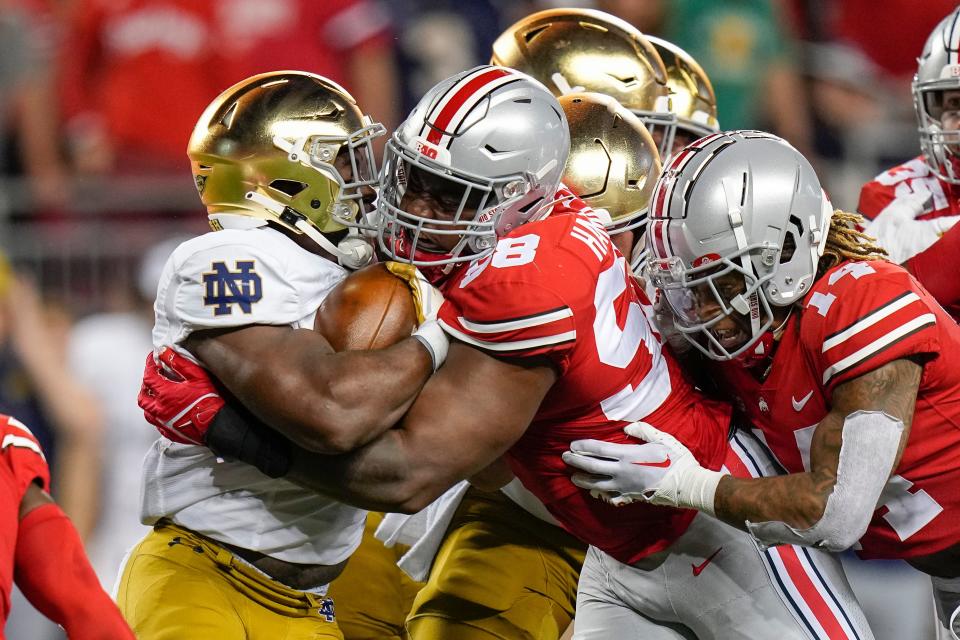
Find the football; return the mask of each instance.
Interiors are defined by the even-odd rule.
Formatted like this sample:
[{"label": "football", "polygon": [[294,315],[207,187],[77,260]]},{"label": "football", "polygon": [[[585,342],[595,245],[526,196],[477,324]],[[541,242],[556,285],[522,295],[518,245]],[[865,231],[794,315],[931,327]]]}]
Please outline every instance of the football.
[{"label": "football", "polygon": [[416,310],[411,290],[403,280],[389,272],[383,264],[374,264],[352,273],[329,293],[320,306],[315,320],[314,329],[322,334],[336,351],[377,349],[387,347],[410,335],[417,324]]}]

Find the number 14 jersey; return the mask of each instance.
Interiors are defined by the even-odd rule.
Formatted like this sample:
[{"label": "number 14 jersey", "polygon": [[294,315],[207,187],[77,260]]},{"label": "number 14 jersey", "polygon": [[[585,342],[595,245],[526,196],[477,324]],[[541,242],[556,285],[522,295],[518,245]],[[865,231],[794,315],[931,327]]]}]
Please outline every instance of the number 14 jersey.
[{"label": "number 14 jersey", "polygon": [[815,429],[830,409],[835,388],[898,359],[911,358],[924,365],[908,440],[903,456],[881,495],[871,523],[859,543],[858,554],[866,558],[904,558],[928,555],[960,541],[960,327],[904,269],[884,261],[848,261],[833,268],[816,282],[789,323],[775,352],[769,376],[761,383],[734,361],[718,368],[724,381],[783,467],[790,473],[809,471],[811,443]]},{"label": "number 14 jersey", "polygon": [[560,376],[543,401],[530,427],[508,453],[513,472],[568,531],[627,564],[669,546],[687,527],[695,512],[640,504],[617,508],[595,499],[569,481],[571,472],[560,457],[576,439],[594,438],[623,443],[636,442],[621,430],[628,422],[643,420],[673,434],[686,444],[706,467],[717,470],[723,462],[731,410],[726,404],[708,401],[693,389],[648,322],[649,302],[628,270],[624,257],[614,248],[601,222],[576,198],[544,220],[524,224],[500,240],[493,254],[468,265],[443,287],[446,301],[440,312],[441,324],[451,336],[497,357],[551,363]]}]

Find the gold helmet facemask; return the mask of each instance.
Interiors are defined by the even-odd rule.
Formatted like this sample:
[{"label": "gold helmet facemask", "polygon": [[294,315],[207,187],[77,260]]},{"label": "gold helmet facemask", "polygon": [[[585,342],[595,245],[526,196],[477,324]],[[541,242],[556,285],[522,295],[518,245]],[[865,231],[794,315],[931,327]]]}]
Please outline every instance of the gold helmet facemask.
[{"label": "gold helmet facemask", "polygon": [[648,40],[653,44],[665,65],[667,74],[667,82],[670,92],[671,109],[676,116],[676,129],[688,135],[688,143],[719,131],[716,97],[711,83],[707,75],[697,62],[685,51],[672,43],[656,37],[648,36]]},{"label": "gold helmet facemask", "polygon": [[538,79],[557,96],[580,92],[594,92],[611,96],[639,117],[650,130],[662,132],[660,149],[667,152],[672,146],[672,130],[676,119],[670,108],[665,67],[656,50],[642,33],[625,21],[600,11],[585,9],[553,9],[531,14],[508,28],[494,43],[491,64],[514,68]]},{"label": "gold helmet facemask", "polygon": [[194,129],[188,147],[195,182],[213,229],[228,227],[248,228],[273,223],[299,234],[305,234],[349,268],[356,268],[371,260],[372,249],[362,233],[375,227],[368,201],[378,180],[372,141],[386,130],[361,112],[353,97],[336,83],[315,74],[296,71],[278,71],[253,76],[227,89],[207,107]]},{"label": "gold helmet facemask", "polygon": [[571,138],[571,148],[562,179],[563,183],[595,209],[608,215],[609,220],[606,225],[611,235],[633,230],[646,224],[647,214],[654,186],[661,172],[660,156],[653,138],[639,118],[611,97],[594,93],[582,93],[563,96],[559,100],[568,120]]}]

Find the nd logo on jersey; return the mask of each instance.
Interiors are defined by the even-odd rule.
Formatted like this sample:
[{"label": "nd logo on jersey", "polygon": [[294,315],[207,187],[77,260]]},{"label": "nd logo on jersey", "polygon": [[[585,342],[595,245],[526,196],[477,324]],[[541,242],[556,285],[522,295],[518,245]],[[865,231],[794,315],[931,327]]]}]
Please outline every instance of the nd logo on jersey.
[{"label": "nd logo on jersey", "polygon": [[203,274],[202,278],[205,286],[205,294],[203,300],[205,306],[214,306],[214,315],[219,316],[233,313],[233,305],[238,305],[243,313],[251,313],[253,304],[261,300],[262,296],[262,279],[255,271],[255,261],[235,261],[236,270],[230,271],[225,262],[213,262],[211,266],[212,271]]}]

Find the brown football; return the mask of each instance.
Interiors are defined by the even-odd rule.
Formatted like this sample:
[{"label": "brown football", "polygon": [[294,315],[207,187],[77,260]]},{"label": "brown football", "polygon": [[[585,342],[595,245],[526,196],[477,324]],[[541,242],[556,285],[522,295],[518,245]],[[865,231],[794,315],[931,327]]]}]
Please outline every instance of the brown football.
[{"label": "brown football", "polygon": [[329,293],[320,306],[315,320],[314,329],[322,334],[337,351],[377,349],[387,347],[410,335],[416,326],[417,321],[416,312],[411,290],[403,280],[389,272],[383,264],[374,264],[352,273]]}]

